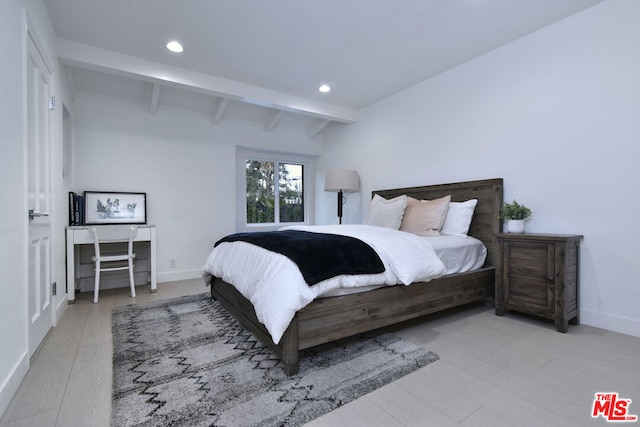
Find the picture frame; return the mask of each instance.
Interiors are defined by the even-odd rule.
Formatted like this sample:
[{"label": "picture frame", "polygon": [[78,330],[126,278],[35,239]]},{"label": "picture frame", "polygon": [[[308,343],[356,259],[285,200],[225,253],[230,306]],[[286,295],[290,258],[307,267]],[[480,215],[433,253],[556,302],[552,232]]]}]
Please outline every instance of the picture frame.
[{"label": "picture frame", "polygon": [[89,191],[84,191],[84,224],[89,225],[118,224],[146,224],[146,193],[142,192]]}]

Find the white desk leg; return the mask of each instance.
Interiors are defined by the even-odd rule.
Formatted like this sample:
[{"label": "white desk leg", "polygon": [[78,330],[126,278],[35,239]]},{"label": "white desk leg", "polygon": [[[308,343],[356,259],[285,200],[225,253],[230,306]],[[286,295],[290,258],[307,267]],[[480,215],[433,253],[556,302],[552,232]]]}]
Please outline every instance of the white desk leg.
[{"label": "white desk leg", "polygon": [[157,275],[156,242],[156,228],[151,226],[150,231],[150,247],[151,277],[151,287],[150,292],[153,293],[157,292]]},{"label": "white desk leg", "polygon": [[75,262],[75,248],[74,243],[73,230],[66,230],[66,258],[67,266],[66,264],[67,276],[67,304],[75,304],[75,271],[76,267]]}]

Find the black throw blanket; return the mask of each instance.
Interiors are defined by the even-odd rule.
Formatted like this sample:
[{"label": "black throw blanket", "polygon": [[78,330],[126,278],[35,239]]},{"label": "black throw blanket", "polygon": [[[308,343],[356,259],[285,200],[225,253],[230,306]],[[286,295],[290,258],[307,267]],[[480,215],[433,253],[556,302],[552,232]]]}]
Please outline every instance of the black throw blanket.
[{"label": "black throw blanket", "polygon": [[283,231],[239,233],[230,235],[216,242],[215,247],[224,242],[243,241],[286,256],[296,263],[308,285],[312,285],[335,276],[345,274],[373,274],[385,272],[385,267],[374,249],[366,243],[356,238],[340,235],[291,230]]}]

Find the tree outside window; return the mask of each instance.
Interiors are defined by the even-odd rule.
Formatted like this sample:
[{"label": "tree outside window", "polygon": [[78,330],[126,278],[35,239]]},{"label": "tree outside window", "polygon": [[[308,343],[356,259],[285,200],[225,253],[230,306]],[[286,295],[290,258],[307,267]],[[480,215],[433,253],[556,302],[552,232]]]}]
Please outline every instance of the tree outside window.
[{"label": "tree outside window", "polygon": [[271,161],[247,160],[245,164],[246,174],[246,204],[247,224],[288,223],[304,222],[304,197],[303,168],[302,164]]}]

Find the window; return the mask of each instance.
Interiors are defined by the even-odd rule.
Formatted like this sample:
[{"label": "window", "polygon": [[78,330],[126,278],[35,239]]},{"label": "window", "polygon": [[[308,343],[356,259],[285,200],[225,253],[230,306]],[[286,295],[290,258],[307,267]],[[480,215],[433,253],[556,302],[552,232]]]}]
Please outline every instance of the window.
[{"label": "window", "polygon": [[304,201],[303,164],[298,164],[273,161],[245,160],[246,182],[246,224],[285,223],[304,223]]},{"label": "window", "polygon": [[311,188],[307,188],[307,182],[313,171],[312,159],[301,156],[281,156],[274,154],[255,152],[240,152],[238,159],[238,230],[240,231],[258,228],[267,229],[276,229],[284,225],[310,223],[310,213]]}]

